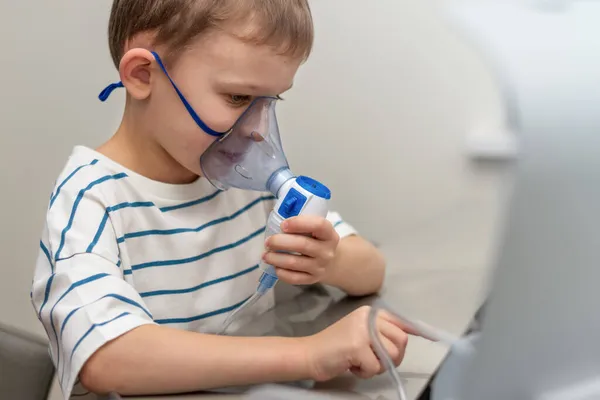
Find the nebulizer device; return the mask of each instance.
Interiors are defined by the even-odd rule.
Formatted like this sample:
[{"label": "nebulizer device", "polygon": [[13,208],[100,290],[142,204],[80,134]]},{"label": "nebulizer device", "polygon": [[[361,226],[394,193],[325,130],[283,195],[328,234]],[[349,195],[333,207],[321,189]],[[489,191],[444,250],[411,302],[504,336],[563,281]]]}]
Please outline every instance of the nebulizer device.
[{"label": "nebulizer device", "polygon": [[[314,179],[304,176],[295,176],[290,169],[282,147],[275,112],[277,98],[261,97],[254,100],[232,128],[213,143],[200,158],[203,175],[218,189],[223,190],[234,188],[272,193],[277,200],[268,218],[265,237],[281,232],[281,224],[285,219],[301,215],[313,215],[325,218],[328,212],[328,204],[331,194],[328,188]],[[231,312],[224,322],[220,333],[224,333],[231,323],[246,309],[252,306],[276,284],[278,280],[275,268],[261,260],[260,267],[262,271],[255,293],[239,307]]]}]

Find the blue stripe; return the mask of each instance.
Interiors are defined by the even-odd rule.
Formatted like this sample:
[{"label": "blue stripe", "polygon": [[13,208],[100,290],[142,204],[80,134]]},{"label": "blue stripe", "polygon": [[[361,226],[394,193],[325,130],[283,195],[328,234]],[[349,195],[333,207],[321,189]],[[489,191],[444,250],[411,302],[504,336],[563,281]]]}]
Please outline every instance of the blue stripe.
[{"label": "blue stripe", "polygon": [[155,204],[152,202],[125,202],[106,208],[107,212],[112,212],[120,210],[126,208],[132,208],[151,207],[155,207]]},{"label": "blue stripe", "polygon": [[59,365],[60,357],[60,344],[53,319],[53,312],[55,308],[62,299],[69,293],[74,289],[80,286],[84,285],[88,283],[105,277],[110,275],[104,273],[100,273],[102,274],[97,274],[89,277],[85,279],[79,281],[72,284],[69,288],[57,301],[52,308],[50,312],[50,321],[52,329],[54,333],[55,338],[57,342],[57,360],[56,365]]},{"label": "blue stripe", "polygon": [[51,288],[52,283],[55,276],[54,272],[49,278],[46,285],[45,292],[44,300],[41,306],[38,315],[38,317],[41,321],[41,314],[43,309],[47,303],[49,296],[49,295]]},{"label": "blue stripe", "polygon": [[117,243],[123,243],[125,240],[135,238],[154,235],[171,235],[183,233],[197,233],[209,227],[233,220],[259,203],[275,199],[273,196],[263,196],[254,200],[239,210],[230,215],[214,220],[195,228],[183,228],[164,230],[150,230],[128,233],[117,239]]},{"label": "blue stripe", "polygon": [[[119,315],[111,319],[101,323],[95,324],[92,325],[88,330],[78,341],[71,352],[69,363],[71,363],[75,352],[84,339],[97,327],[106,325],[116,320],[131,314],[127,312],[124,312]],[[64,373],[66,369],[66,365],[62,373],[60,382],[62,383],[64,379]]]},{"label": "blue stripe", "polygon": [[54,267],[53,265],[52,258],[48,249],[41,240],[40,243],[40,247],[41,249],[44,253],[50,265],[51,271],[53,271]]},{"label": "blue stripe", "polygon": [[86,251],[87,253],[91,253],[98,242],[105,228],[107,222],[109,218],[109,213],[120,210],[126,208],[156,207],[153,202],[125,202],[117,205],[106,208],[106,212],[102,220],[96,233],[94,238],[88,247]]},{"label": "blue stripe", "polygon": [[95,159],[90,162],[90,163],[83,165],[80,166],[73,171],[59,186],[56,191],[56,192],[51,198],[49,207],[51,208],[59,194],[64,185],[83,168],[88,166],[95,165],[98,161],[99,160]]},{"label": "blue stripe", "polygon": [[103,232],[109,217],[109,216],[108,212],[105,212],[105,213],[97,231],[92,241],[86,250],[87,253],[91,253],[98,242]]},{"label": "blue stripe", "polygon": [[265,231],[265,227],[262,227],[249,235],[233,243],[213,249],[209,251],[193,257],[181,259],[171,260],[156,261],[134,265],[132,266],[130,270],[125,270],[124,274],[128,275],[132,273],[131,271],[139,270],[147,268],[163,266],[168,266],[179,265],[198,261],[217,253],[232,249],[245,243],[257,236],[261,234]]},{"label": "blue stripe", "polygon": [[335,228],[342,224],[343,222],[343,220],[341,220],[337,222],[332,226]]},{"label": "blue stripe", "polygon": [[248,298],[234,305],[207,313],[192,317],[186,318],[177,318],[157,320],[155,322],[159,324],[168,324],[187,323],[196,321],[218,315],[222,314],[227,313],[237,308],[249,299],[249,296]]},{"label": "blue stripe", "polygon": [[160,208],[160,211],[165,212],[169,212],[175,210],[189,207],[193,206],[198,205],[211,200],[217,196],[221,193],[220,189],[219,191],[217,191],[212,194],[200,199],[185,203],[173,206]]},{"label": "blue stripe", "polygon": [[259,265],[255,265],[255,266],[248,268],[237,273],[219,278],[211,281],[205,282],[197,286],[185,289],[169,290],[159,290],[147,292],[140,293],[141,298],[164,295],[182,294],[194,292],[206,287],[234,279],[252,272],[258,269]]},{"label": "blue stripe", "polygon": [[61,234],[61,239],[60,244],[55,256],[55,261],[58,261],[61,252],[65,244],[65,238],[68,231],[72,226],[77,209],[85,193],[90,190],[95,186],[109,180],[119,180],[128,176],[124,173],[120,173],[113,175],[108,175],[90,183],[87,187],[79,191],[78,195],[73,206],[69,220],[67,226],[63,230]]},{"label": "blue stripe", "polygon": [[61,342],[65,327],[68,321],[72,316],[76,312],[82,308],[96,303],[106,298],[113,298],[134,306],[142,310],[149,318],[153,319],[152,315],[141,305],[133,300],[123,296],[116,294],[108,294],[96,300],[89,304],[83,305],[71,311],[67,316],[61,325],[60,334]]},{"label": "blue stripe", "polygon": [[[93,304],[106,298],[114,298],[123,302],[134,306],[140,309],[151,319],[153,319],[152,315],[141,305],[133,300],[117,294],[109,294],[100,298],[89,304],[84,305],[77,308],[71,311],[67,316],[63,322],[61,326],[60,333],[60,339],[62,343],[63,333],[67,323],[74,314],[76,312],[82,308]],[[63,364],[63,373],[66,366]]]}]

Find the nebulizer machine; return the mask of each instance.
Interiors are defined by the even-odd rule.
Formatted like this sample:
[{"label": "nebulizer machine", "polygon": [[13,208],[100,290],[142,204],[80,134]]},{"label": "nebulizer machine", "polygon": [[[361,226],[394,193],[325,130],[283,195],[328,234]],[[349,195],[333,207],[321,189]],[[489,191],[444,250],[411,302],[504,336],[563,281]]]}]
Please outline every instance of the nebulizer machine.
[{"label": "nebulizer machine", "polygon": [[[313,215],[325,218],[328,212],[328,204],[331,194],[328,188],[314,179],[304,176],[295,176],[290,169],[282,147],[275,112],[277,98],[261,97],[254,100],[232,128],[216,140],[200,158],[203,175],[218,189],[223,190],[234,188],[272,193],[277,200],[268,218],[265,235],[267,237],[281,232],[281,224],[285,219],[301,215]],[[246,309],[252,306],[276,284],[278,280],[275,268],[261,260],[260,267],[262,271],[255,293],[243,304],[231,312],[224,322],[220,333],[224,333],[231,323]]]}]

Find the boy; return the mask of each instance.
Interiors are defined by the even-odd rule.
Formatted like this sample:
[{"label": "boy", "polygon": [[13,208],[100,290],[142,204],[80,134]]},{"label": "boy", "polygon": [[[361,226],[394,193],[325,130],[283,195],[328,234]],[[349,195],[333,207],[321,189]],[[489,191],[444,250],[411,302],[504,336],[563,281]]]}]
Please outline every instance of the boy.
[{"label": "boy", "polygon": [[[336,286],[353,296],[378,292],[384,278],[384,262],[379,252],[332,212],[327,218],[297,217],[284,222],[283,233],[263,242],[265,222],[274,199],[262,193],[232,189],[220,193],[202,175],[199,158],[216,139],[214,132],[226,132],[257,96],[278,96],[290,88],[299,65],[309,56],[313,38],[312,20],[307,0],[114,0],[109,27],[110,50],[122,82],[108,88],[101,96],[104,100],[114,88],[124,87],[128,94],[122,123],[113,138],[96,150],[76,147],[66,165],[51,196],[32,291],[32,301],[50,339],[51,353],[65,398],[90,392],[89,397],[114,391],[126,395],[193,391],[228,386],[307,379],[328,380],[349,370],[364,378],[381,372],[381,365],[372,350],[366,326],[366,309],[360,309],[315,336],[300,338],[215,336],[226,315],[255,291],[259,273],[256,264],[261,257],[276,268],[281,280],[294,284],[324,283]],[[407,336],[396,322],[382,314],[377,323],[385,344],[397,364],[403,357]],[[247,312],[260,313],[273,305],[272,293]]]}]

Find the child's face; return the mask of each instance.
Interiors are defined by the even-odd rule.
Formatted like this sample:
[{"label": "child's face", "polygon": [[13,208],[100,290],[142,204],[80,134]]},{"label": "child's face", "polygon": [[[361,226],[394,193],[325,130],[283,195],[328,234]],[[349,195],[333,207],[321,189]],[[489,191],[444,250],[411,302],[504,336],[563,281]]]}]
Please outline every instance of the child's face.
[{"label": "child's face", "polygon": [[[174,65],[168,68],[171,77],[196,112],[209,128],[222,133],[231,127],[256,96],[277,96],[288,90],[292,85],[294,77],[302,60],[277,54],[276,49],[266,45],[256,45],[244,42],[224,32],[216,31],[202,38],[180,57]],[[183,167],[197,175],[201,175],[199,159],[202,154],[216,139],[201,130],[188,113],[166,76],[157,67],[157,78],[154,82],[147,112],[154,138],[162,148]]]}]

